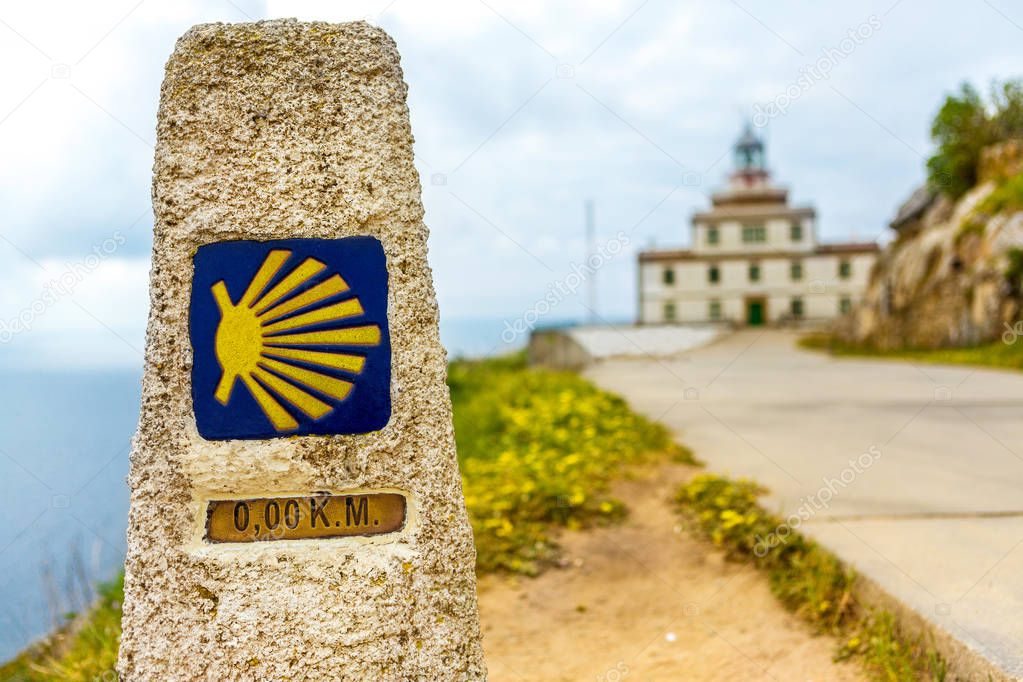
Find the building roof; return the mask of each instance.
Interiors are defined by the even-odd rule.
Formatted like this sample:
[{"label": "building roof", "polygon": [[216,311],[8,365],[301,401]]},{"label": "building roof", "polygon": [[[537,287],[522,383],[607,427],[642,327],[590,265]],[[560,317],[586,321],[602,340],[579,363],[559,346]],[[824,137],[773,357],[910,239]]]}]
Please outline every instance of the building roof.
[{"label": "building roof", "polygon": [[783,217],[813,217],[817,214],[813,207],[805,206],[790,206],[785,204],[743,203],[722,205],[717,203],[717,196],[715,195],[716,204],[712,210],[695,212],[692,217],[692,222],[718,222],[723,220],[772,218]]},{"label": "building roof", "polygon": [[723,191],[714,192],[711,197],[713,206],[718,210],[726,206],[747,205],[756,204],[766,209],[775,209],[779,207],[787,207],[787,200],[788,190],[784,187],[764,185],[749,187],[733,187]]},{"label": "building roof", "polygon": [[875,242],[848,242],[845,243],[818,244],[814,251],[816,253],[826,254],[837,253],[849,253],[876,252],[880,251],[880,246]]},{"label": "building roof", "polygon": [[892,229],[899,230],[919,220],[936,199],[936,195],[926,184],[917,188],[905,202],[899,207],[896,215],[889,224]]},{"label": "building roof", "polygon": [[638,253],[639,262],[692,261],[703,261],[763,259],[778,258],[795,259],[823,255],[847,255],[878,252],[880,248],[876,242],[850,242],[842,243],[820,244],[811,251],[778,251],[780,250],[709,253],[698,254],[686,249],[647,250]]},{"label": "building roof", "polygon": [[695,260],[700,258],[690,250],[674,249],[676,250],[648,250],[639,252],[638,257],[640,262],[664,261],[675,260]]}]

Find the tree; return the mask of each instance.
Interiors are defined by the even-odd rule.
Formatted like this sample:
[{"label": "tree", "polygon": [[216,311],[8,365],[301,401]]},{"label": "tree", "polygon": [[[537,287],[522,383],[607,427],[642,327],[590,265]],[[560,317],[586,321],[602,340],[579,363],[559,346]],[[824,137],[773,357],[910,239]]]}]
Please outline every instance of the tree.
[{"label": "tree", "polygon": [[948,96],[935,117],[930,132],[939,149],[928,161],[929,181],[933,188],[954,198],[959,197],[975,185],[981,152],[988,145],[1015,137],[1023,137],[1023,81],[1011,80],[1000,85],[994,84],[987,105],[977,91],[970,83],[963,83],[958,93]]}]

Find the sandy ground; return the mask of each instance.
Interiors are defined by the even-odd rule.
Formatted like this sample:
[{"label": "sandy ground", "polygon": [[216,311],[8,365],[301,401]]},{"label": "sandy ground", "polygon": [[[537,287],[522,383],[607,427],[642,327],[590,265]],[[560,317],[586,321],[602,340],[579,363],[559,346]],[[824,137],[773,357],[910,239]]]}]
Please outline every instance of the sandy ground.
[{"label": "sandy ground", "polygon": [[536,578],[491,577],[480,583],[480,606],[487,662],[491,681],[632,680],[720,680],[837,681],[865,679],[856,663],[836,664],[831,659],[837,643],[829,637],[813,635],[809,628],[783,609],[769,591],[766,576],[745,565],[724,561],[720,553],[682,530],[669,502],[672,494],[693,469],[670,464],[619,485],[615,493],[629,505],[631,516],[624,524],[562,535],[568,568],[551,570]]}]

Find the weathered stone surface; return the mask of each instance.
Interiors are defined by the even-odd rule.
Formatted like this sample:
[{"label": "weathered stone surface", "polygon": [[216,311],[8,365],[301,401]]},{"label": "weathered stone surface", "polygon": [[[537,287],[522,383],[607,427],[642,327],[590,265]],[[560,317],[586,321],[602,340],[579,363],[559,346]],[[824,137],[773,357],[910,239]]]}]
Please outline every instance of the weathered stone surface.
[{"label": "weathered stone surface", "polygon": [[[196,26],[180,39],[168,63],[161,93],[153,197],[156,220],[141,421],[131,457],[131,505],[120,672],[124,680],[435,680],[484,679],[476,606],[473,544],[461,492],[445,378],[446,358],[438,338],[438,315],[426,253],[426,235],[398,53],[391,38],[363,22],[340,25],[273,21],[250,24]],[[197,432],[190,393],[189,301],[194,253],[200,245],[235,239],[336,238],[369,234],[383,243],[389,276],[388,315],[392,348],[391,419],[382,430],[361,435],[206,441]],[[206,501],[212,498],[381,489],[401,490],[409,497],[410,521],[398,535],[211,545],[202,539]]]}]

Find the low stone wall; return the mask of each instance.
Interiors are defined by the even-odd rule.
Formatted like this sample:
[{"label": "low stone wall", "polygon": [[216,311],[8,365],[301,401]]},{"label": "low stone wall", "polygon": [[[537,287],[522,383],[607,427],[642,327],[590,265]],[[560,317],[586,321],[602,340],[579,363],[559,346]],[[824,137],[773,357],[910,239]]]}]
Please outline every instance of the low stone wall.
[{"label": "low stone wall", "polygon": [[564,330],[545,330],[532,332],[527,349],[527,358],[530,366],[537,366],[552,369],[578,371],[592,362],[592,358],[583,347]]},{"label": "low stone wall", "polygon": [[712,341],[731,329],[726,325],[661,325],[655,326],[604,325],[600,326],[582,326],[536,331],[531,335],[527,350],[528,361],[531,365],[575,371],[606,358],[617,357],[672,357]]}]

